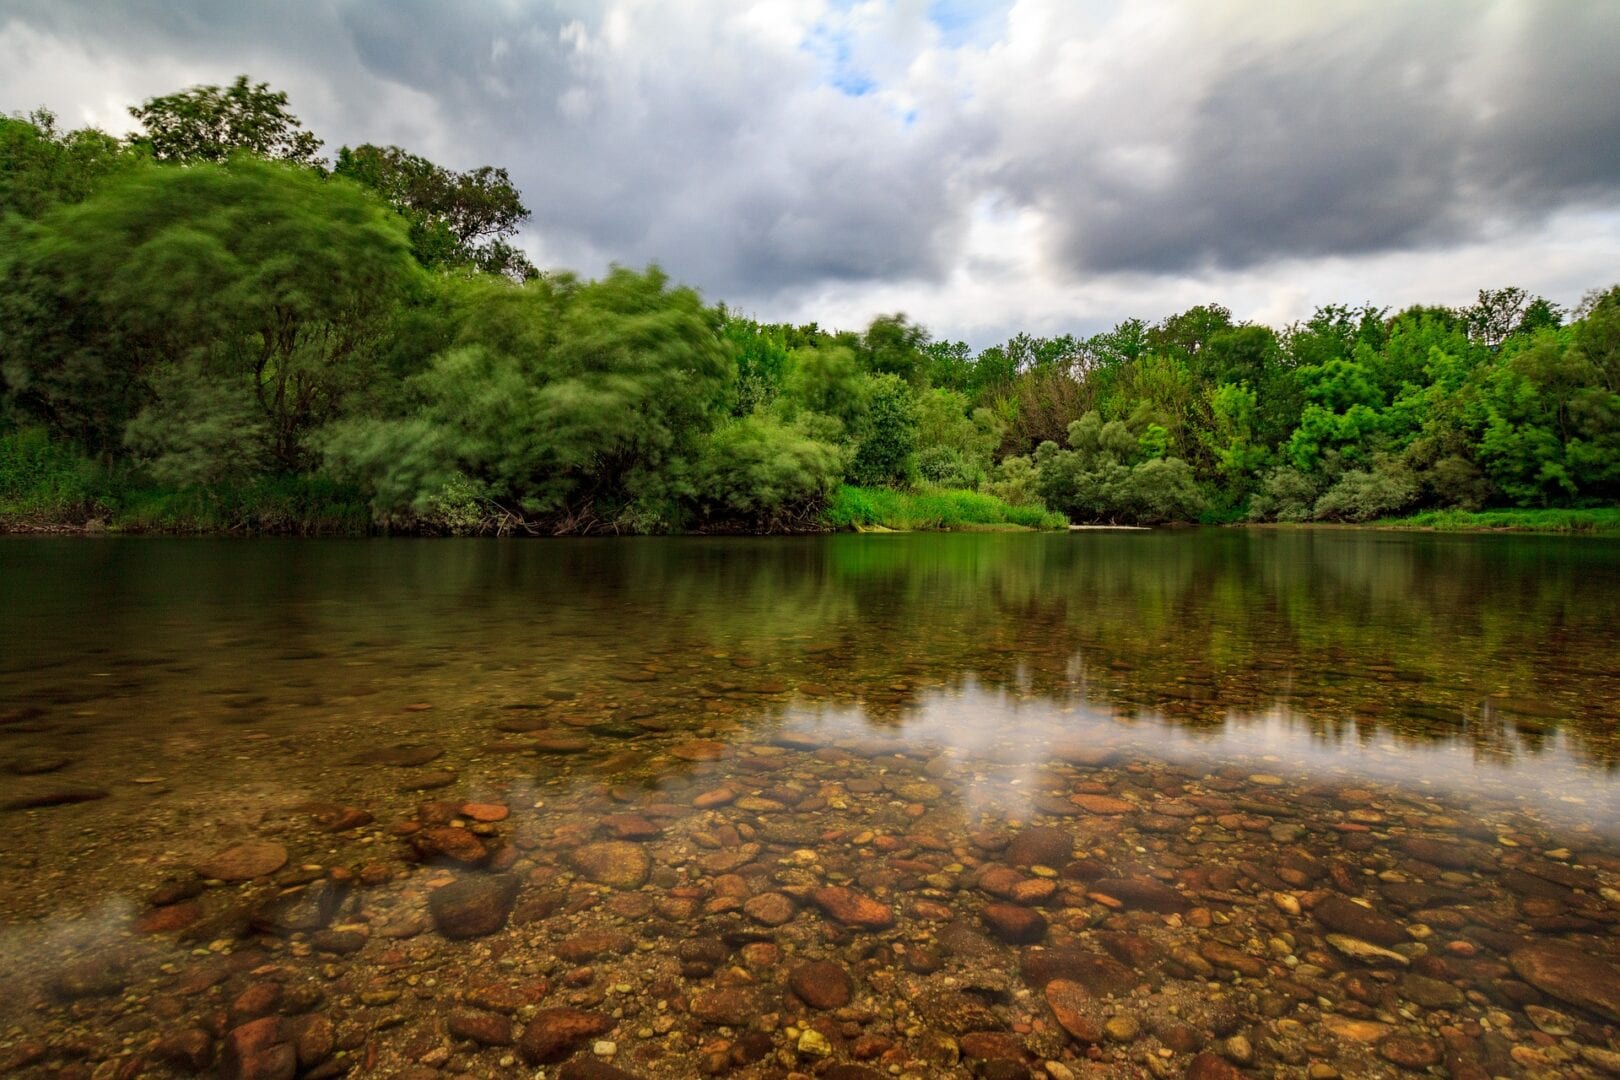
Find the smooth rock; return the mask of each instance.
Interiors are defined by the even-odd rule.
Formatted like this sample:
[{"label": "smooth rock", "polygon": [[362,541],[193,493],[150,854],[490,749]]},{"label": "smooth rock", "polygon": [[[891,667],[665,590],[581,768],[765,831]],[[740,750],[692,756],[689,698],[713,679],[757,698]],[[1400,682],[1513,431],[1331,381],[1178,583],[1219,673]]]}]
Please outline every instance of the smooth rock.
[{"label": "smooth rock", "polygon": [[812,902],[828,916],[843,924],[871,929],[881,929],[893,926],[896,915],[891,907],[853,889],[842,886],[825,886],[814,891],[811,895]]},{"label": "smooth rock", "polygon": [[1544,941],[1526,946],[1513,952],[1507,959],[1517,975],[1540,990],[1567,1003],[1590,1011],[1612,1022],[1620,1023],[1620,967],[1577,947],[1556,941]]},{"label": "smooth rock", "polygon": [[549,1063],[565,1057],[583,1042],[612,1030],[616,1023],[611,1017],[575,1008],[561,1007],[539,1010],[525,1027],[519,1039],[518,1046],[523,1058],[531,1065]]},{"label": "smooth rock", "polygon": [[569,856],[569,862],[583,877],[594,883],[627,890],[638,888],[646,882],[651,869],[651,859],[642,846],[629,841],[614,840],[591,843],[575,849]]},{"label": "smooth rock", "polygon": [[790,989],[810,1007],[822,1010],[839,1008],[849,1003],[852,995],[852,985],[849,975],[840,965],[831,961],[816,961],[798,965],[789,974],[788,981]]},{"label": "smooth rock", "polygon": [[504,927],[513,907],[520,888],[520,881],[510,874],[488,875],[477,874],[465,876],[430,893],[428,899],[429,911],[440,933],[453,940],[461,940],[495,933]]},{"label": "smooth rock", "polygon": [[254,840],[231,846],[218,852],[197,866],[197,871],[202,877],[230,882],[245,881],[267,876],[281,869],[288,862],[288,852],[285,846],[274,841]]}]

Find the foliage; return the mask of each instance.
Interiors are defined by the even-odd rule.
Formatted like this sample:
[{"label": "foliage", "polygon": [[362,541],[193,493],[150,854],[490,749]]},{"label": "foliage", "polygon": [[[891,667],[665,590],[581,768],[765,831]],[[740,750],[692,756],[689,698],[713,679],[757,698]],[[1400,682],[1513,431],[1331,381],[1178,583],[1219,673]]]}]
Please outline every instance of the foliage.
[{"label": "foliage", "polygon": [[307,166],[319,164],[318,152],[323,142],[302,128],[302,122],[287,110],[287,94],[271,90],[267,83],[252,83],[242,74],[228,87],[199,85],[168,95],[151,98],[128,111],[146,129],[142,142],[160,162],[194,163],[201,162],[223,163],[237,152]]},{"label": "foliage", "polygon": [[1375,520],[1388,514],[1537,508],[1576,511],[1620,502],[1620,286],[1595,290],[1570,311],[1516,287],[1482,290],[1466,308],[1327,305],[1280,331],[1243,321],[1219,304],[1202,304],[1154,322],[1131,318],[1092,336],[1020,333],[976,351],[892,312],[855,331],[753,320],[670,282],[656,268],[585,282],[563,271],[541,277],[512,243],[529,214],[507,171],[490,165],[459,173],[400,148],[366,143],[340,150],[331,175],[283,94],[243,76],[227,87],[196,86],[134,108],[145,132],[126,142],[92,129],[62,132],[48,111],[0,119],[0,422],[7,515],[205,528],[350,528],[361,500],[372,526],[444,533],[813,528],[825,506],[837,521],[965,521],[987,505],[1040,516],[1048,504],[1084,521]]},{"label": "foliage", "polygon": [[397,306],[414,283],[414,268],[399,224],[358,188],[287,166],[245,158],[226,166],[144,167],[122,175],[93,197],[16,228],[0,270],[5,287],[0,297],[0,363],[20,405],[54,429],[100,453],[114,452],[124,441],[168,480],[209,482],[270,467],[295,472],[309,465],[307,435],[354,406],[375,384],[375,358]]},{"label": "foliage", "polygon": [[1560,509],[1510,509],[1476,512],[1451,509],[1428,511],[1401,518],[1380,520],[1376,524],[1387,527],[1432,529],[1438,531],[1498,531],[1599,534],[1604,535],[1620,535],[1620,508],[1610,507],[1578,510]]},{"label": "foliage", "polygon": [[1314,504],[1314,517],[1319,520],[1351,522],[1364,522],[1398,513],[1412,504],[1417,495],[1417,487],[1410,480],[1382,469],[1346,471]]},{"label": "foliage", "polygon": [[1060,529],[1066,527],[1066,519],[1038,505],[1012,506],[987,493],[944,489],[924,489],[914,492],[904,492],[889,488],[867,488],[844,485],[837,490],[822,519],[827,526],[835,529],[876,528],[895,530],[996,528],[1015,527],[1038,529]]},{"label": "foliage", "polygon": [[530,215],[506,169],[486,166],[458,173],[395,146],[383,147],[367,144],[340,149],[333,172],[374,190],[408,219],[413,252],[425,267],[466,267],[523,280],[539,274],[524,254],[506,243]]},{"label": "foliage", "polygon": [[69,445],[52,439],[44,428],[30,427],[0,434],[0,516],[44,523],[81,520],[98,515],[106,496],[105,479],[95,465]]},{"label": "foliage", "polygon": [[919,416],[915,396],[909,386],[895,373],[865,377],[862,392],[864,404],[859,421],[851,430],[856,439],[856,449],[847,471],[849,482],[859,485],[907,485],[916,477]]},{"label": "foliage", "polygon": [[643,531],[673,528],[681,524],[681,500],[695,493],[688,477],[703,449],[703,437],[722,416],[735,368],[719,334],[718,316],[689,289],[672,287],[657,267],[638,273],[619,268],[600,281],[585,283],[560,275],[518,285],[489,282],[454,344],[409,381],[413,407],[403,416],[338,424],[326,439],[327,462],[341,474],[359,479],[371,492],[380,519],[406,523],[427,510],[428,502],[458,477],[520,524],[555,532]]},{"label": "foliage", "polygon": [[141,158],[114,137],[91,127],[63,133],[57,129],[55,115],[41,108],[24,117],[0,117],[0,221],[10,213],[33,220],[58,204],[82,202],[112,175],[137,163]]},{"label": "foliage", "polygon": [[844,459],[839,447],[813,438],[769,415],[759,414],[724,422],[708,438],[694,469],[694,494],[704,518],[768,532],[808,524],[827,501],[843,473]]},{"label": "foliage", "polygon": [[1040,472],[1036,489],[1044,501],[1077,521],[1092,522],[1154,524],[1178,520],[1195,520],[1205,504],[1188,463],[1177,458],[1144,455],[1142,440],[1118,420],[1105,422],[1093,411],[1070,426],[1067,451],[1050,441],[1040,445],[1035,460]]}]

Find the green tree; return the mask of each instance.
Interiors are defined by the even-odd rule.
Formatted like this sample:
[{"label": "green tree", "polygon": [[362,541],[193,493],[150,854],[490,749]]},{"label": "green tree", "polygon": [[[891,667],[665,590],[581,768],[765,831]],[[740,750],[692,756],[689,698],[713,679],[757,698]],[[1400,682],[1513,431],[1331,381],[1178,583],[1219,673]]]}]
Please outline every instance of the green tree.
[{"label": "green tree", "polygon": [[720,335],[719,314],[690,289],[671,287],[666,275],[655,266],[640,274],[620,267],[599,281],[582,283],[564,274],[519,285],[492,280],[483,283],[453,347],[435,357],[427,369],[410,380],[411,407],[404,416],[337,425],[325,443],[332,468],[365,483],[383,520],[410,522],[432,512],[447,491],[465,491],[504,521],[551,532],[655,531],[679,527],[696,492],[692,478],[709,433],[725,416],[736,369]]},{"label": "green tree", "polygon": [[1095,410],[1070,425],[1067,450],[1048,440],[1038,448],[1034,459],[1039,473],[1035,488],[1043,501],[1076,521],[1149,524],[1196,518],[1206,503],[1188,463],[1178,458],[1157,456],[1141,460],[1143,440],[1118,419],[1105,422]]},{"label": "green tree", "polygon": [[270,90],[268,83],[252,83],[242,74],[228,87],[199,85],[165,96],[151,98],[129,109],[130,115],[140,121],[146,133],[138,139],[158,161],[185,163],[207,162],[222,163],[238,152],[310,167],[322,165],[318,153],[323,141],[303,129],[302,122],[287,109],[288,97],[284,92]]},{"label": "green tree", "polygon": [[[400,301],[417,279],[400,223],[356,186],[322,179],[307,170],[244,158],[230,164],[140,168],[118,178],[97,195],[18,228],[0,271],[0,362],[21,403],[54,428],[101,452],[117,450],[134,418],[137,449],[162,472],[189,479],[233,471],[222,463],[256,461],[291,472],[310,464],[306,436],[369,391],[376,378],[376,357]],[[205,415],[214,417],[206,439],[198,429]]]},{"label": "green tree", "polygon": [[860,420],[851,430],[857,441],[855,453],[847,471],[848,481],[858,485],[907,486],[915,479],[917,470],[918,412],[915,394],[898,374],[887,373],[867,377],[863,389],[864,407]]},{"label": "green tree", "polygon": [[57,204],[81,202],[110,177],[137,164],[141,157],[114,137],[91,127],[64,133],[57,128],[55,115],[41,108],[24,117],[0,117],[0,220],[10,213],[35,219]]},{"label": "green tree", "polygon": [[465,172],[450,170],[395,146],[382,147],[366,144],[341,148],[333,171],[374,190],[408,219],[413,250],[425,267],[469,267],[522,280],[539,274],[527,257],[507,243],[530,214],[506,169],[484,166]]},{"label": "green tree", "polygon": [[929,336],[926,329],[909,321],[904,314],[878,316],[872,320],[860,341],[858,355],[865,369],[876,374],[891,374],[915,386],[922,385],[926,380],[931,358],[925,351]]}]

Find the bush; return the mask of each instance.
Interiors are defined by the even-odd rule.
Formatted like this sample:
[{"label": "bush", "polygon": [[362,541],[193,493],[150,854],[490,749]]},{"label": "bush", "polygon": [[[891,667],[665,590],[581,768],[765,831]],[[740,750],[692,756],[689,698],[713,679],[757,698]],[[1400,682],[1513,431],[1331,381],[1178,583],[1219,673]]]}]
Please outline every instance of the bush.
[{"label": "bush", "polygon": [[695,469],[693,483],[700,512],[708,519],[768,530],[809,520],[824,505],[841,477],[844,461],[838,447],[816,440],[770,416],[756,415],[730,422],[711,433]]},{"label": "bush", "polygon": [[0,515],[58,523],[83,520],[103,512],[109,496],[107,476],[93,462],[84,457],[71,445],[51,438],[43,428],[26,428],[0,435]]},{"label": "bush", "polygon": [[1313,478],[1290,466],[1279,466],[1269,471],[1262,480],[1260,489],[1251,500],[1249,518],[1256,521],[1300,522],[1310,519],[1321,488]]},{"label": "bush", "polygon": [[[1047,504],[1081,521],[1150,524],[1196,519],[1206,504],[1188,463],[1176,458],[1154,456],[1131,465],[1132,457],[1144,452],[1144,439],[1132,435],[1125,424],[1115,421],[1104,424],[1095,411],[1069,426],[1070,450],[1063,450],[1048,440],[1036,450],[1037,492]],[[1152,447],[1163,428],[1148,432],[1147,444]]]},{"label": "bush", "polygon": [[845,485],[839,488],[822,517],[824,523],[835,529],[878,527],[899,530],[938,530],[988,528],[1012,526],[1040,529],[1062,529],[1068,524],[1063,515],[1049,512],[1042,506],[1012,506],[986,493],[935,489],[915,492],[904,492],[886,488],[862,488]]},{"label": "bush", "polygon": [[1413,504],[1417,496],[1416,485],[1406,478],[1388,473],[1353,470],[1347,472],[1315,502],[1313,516],[1319,520],[1353,522],[1363,522],[1397,513]]},{"label": "bush", "polygon": [[1131,470],[1124,496],[1124,507],[1129,518],[1138,524],[1147,525],[1196,520],[1207,502],[1197,484],[1191,467],[1180,459],[1158,457],[1135,465]]},{"label": "bush", "polygon": [[935,444],[920,451],[917,456],[917,472],[920,479],[926,483],[941,487],[972,490],[980,489],[986,478],[985,470],[978,462],[969,460],[959,449]]},{"label": "bush", "polygon": [[1028,456],[1019,455],[1006,458],[997,466],[992,476],[984,486],[985,491],[1013,506],[1028,506],[1040,504],[1040,497],[1037,490],[1039,473],[1032,459]]},{"label": "bush", "polygon": [[917,470],[918,412],[914,392],[897,375],[887,374],[869,377],[864,391],[865,409],[857,427],[858,447],[848,469],[848,479],[856,485],[907,485],[915,479]]}]

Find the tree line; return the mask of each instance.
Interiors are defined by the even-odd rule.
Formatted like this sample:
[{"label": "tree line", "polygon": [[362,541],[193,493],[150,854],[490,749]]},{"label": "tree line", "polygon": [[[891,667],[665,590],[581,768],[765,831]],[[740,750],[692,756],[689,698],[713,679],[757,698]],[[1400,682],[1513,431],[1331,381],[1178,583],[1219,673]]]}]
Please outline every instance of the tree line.
[{"label": "tree line", "polygon": [[760,322],[670,281],[661,270],[615,268],[599,280],[537,270],[511,241],[530,215],[505,169],[486,166],[459,173],[395,146],[342,147],[329,161],[280,93],[242,77],[228,87],[193,87],[131,108],[142,132],[120,139],[94,129],[63,131],[47,111],[0,119],[0,485],[81,516],[133,489],[161,489],[219,501],[244,490],[342,490],[363,501],[373,525],[434,533],[813,529],[848,487],[968,490],[1087,522],[1367,520],[1429,508],[1593,506],[1620,500],[1620,286],[1592,292],[1573,312],[1516,288],[1484,290],[1468,308],[1327,307],[1283,330],[1237,321],[1220,305],[1203,305],[1154,323],[1131,319],[1092,337],[1022,335],[982,351],[932,337],[902,314],[877,317],[861,332]]}]

